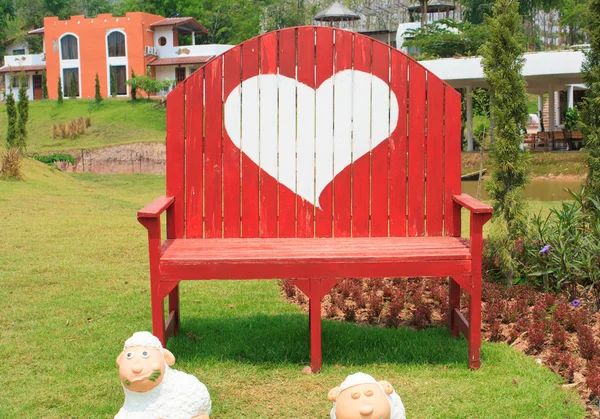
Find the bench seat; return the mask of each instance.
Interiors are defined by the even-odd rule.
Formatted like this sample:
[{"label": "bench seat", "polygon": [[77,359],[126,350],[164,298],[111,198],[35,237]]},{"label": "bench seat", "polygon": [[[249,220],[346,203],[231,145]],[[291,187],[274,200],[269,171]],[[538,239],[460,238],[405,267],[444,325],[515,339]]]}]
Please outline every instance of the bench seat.
[{"label": "bench seat", "polygon": [[381,237],[355,237],[351,238],[296,238],[182,239],[167,240],[163,245],[160,260],[160,270],[163,281],[187,279],[250,279],[375,277],[457,275],[467,275],[471,268],[471,255],[468,241],[459,237]]}]

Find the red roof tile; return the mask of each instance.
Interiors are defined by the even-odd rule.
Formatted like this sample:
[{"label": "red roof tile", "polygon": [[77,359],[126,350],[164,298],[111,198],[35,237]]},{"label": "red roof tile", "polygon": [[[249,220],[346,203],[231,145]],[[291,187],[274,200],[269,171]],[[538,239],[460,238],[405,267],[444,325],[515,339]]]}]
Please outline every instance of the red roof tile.
[{"label": "red roof tile", "polygon": [[41,71],[45,69],[47,67],[44,65],[33,65],[31,66],[5,66],[1,68],[0,69],[0,73],[11,73],[9,72],[20,73],[21,71],[30,72],[37,71]]},{"label": "red roof tile", "polygon": [[209,32],[192,17],[179,17],[175,18],[167,18],[160,21],[154,23],[150,25],[150,28],[165,27],[173,26],[171,27],[185,26],[184,30],[185,29],[201,33],[207,33]]},{"label": "red roof tile", "polygon": [[189,64],[203,64],[209,61],[214,56],[192,56],[190,57],[163,58],[158,58],[149,63],[148,65],[153,66],[182,65]]}]

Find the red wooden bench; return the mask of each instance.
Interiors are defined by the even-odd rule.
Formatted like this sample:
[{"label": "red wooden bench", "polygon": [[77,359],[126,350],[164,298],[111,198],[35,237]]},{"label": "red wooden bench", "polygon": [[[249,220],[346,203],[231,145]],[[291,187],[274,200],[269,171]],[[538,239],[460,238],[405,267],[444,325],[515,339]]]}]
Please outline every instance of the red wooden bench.
[{"label": "red wooden bench", "polygon": [[[167,193],[140,211],[137,218],[148,230],[149,242],[153,333],[164,343],[178,332],[180,323],[178,285],[181,280],[291,278],[310,299],[309,318],[312,370],[321,368],[321,342],[320,301],[341,278],[449,276],[450,328],[455,337],[460,331],[469,339],[469,364],[473,369],[480,366],[480,328],[482,225],[491,217],[491,207],[461,193],[460,170],[461,95],[415,61],[383,43],[355,33],[324,27],[299,27],[269,33],[247,41],[210,61],[169,94],[167,109]],[[461,237],[460,207],[470,210],[470,243]],[[460,288],[469,294],[468,318],[459,311]],[[160,214],[167,210],[167,241],[161,243]],[[169,297],[168,319],[165,326],[163,300]]]}]

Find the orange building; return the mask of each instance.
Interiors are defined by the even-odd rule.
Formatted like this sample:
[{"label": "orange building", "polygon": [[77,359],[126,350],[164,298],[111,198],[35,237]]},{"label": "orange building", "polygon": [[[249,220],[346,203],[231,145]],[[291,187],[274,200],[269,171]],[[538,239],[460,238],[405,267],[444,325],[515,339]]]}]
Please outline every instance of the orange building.
[{"label": "orange building", "polygon": [[[115,17],[110,14],[101,14],[94,18],[86,18],[80,14],[61,21],[56,17],[45,17],[43,27],[29,33],[43,36],[44,54],[27,55],[27,47],[12,48],[13,54],[4,58],[4,66],[0,68],[0,74],[4,74],[6,87],[16,94],[19,82],[18,75],[24,71],[30,99],[40,99],[42,94],[41,83],[41,72],[46,69],[48,94],[50,99],[58,98],[58,78],[61,78],[64,97],[93,98],[95,94],[95,79],[98,74],[102,96],[129,96],[130,90],[126,83],[133,70],[137,75],[145,73],[148,65],[152,68],[152,74],[159,80],[170,79],[175,84],[181,82],[199,67],[213,57],[229,49],[229,45],[195,45],[195,35],[206,33],[206,29],[190,17],[167,18],[142,12],[131,12],[122,17]],[[179,37],[181,33],[190,35],[192,45],[180,46]]]}]

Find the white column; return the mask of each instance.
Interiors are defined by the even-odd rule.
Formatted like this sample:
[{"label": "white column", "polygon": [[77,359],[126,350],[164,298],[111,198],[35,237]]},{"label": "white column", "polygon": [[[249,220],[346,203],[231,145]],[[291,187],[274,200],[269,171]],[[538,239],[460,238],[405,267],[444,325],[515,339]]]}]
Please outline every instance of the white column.
[{"label": "white column", "polygon": [[192,32],[192,45],[196,46],[194,45],[196,45],[195,42],[195,32]]},{"label": "white column", "polygon": [[538,126],[538,132],[542,131],[543,119],[543,95],[539,94],[541,95],[538,95],[538,119],[539,117]]},{"label": "white column", "polygon": [[472,87],[467,85],[466,90],[466,96],[467,130],[467,151],[473,151],[474,148],[473,143],[473,119],[472,96]]},{"label": "white column", "polygon": [[548,131],[552,132],[555,131],[555,94],[553,85],[551,84],[549,87],[549,124]]},{"label": "white column", "polygon": [[568,108],[573,108],[574,106],[574,85],[568,85],[567,88],[568,88],[567,92],[567,96]]}]

